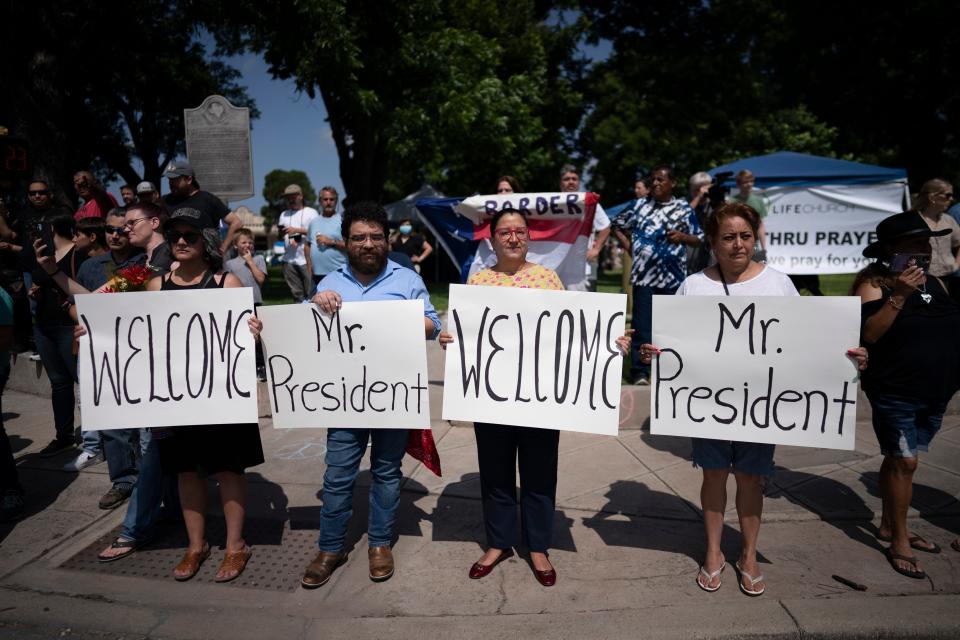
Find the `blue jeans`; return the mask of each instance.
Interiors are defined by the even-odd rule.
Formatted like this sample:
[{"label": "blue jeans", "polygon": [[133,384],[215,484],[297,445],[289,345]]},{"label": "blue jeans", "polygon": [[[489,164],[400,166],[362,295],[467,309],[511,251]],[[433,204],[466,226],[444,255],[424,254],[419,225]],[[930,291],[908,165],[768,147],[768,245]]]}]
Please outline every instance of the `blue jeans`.
[{"label": "blue jeans", "polygon": [[60,326],[48,327],[34,326],[35,343],[43,366],[51,383],[52,403],[57,440],[74,440],[74,412],[75,404],[74,385],[77,380],[77,358],[72,352],[73,326]]},{"label": "blue jeans", "polygon": [[931,441],[940,429],[948,400],[932,401],[867,391],[866,393],[872,409],[872,423],[882,454],[889,457],[904,458],[916,458],[919,451],[927,452]]},{"label": "blue jeans", "polygon": [[103,443],[101,437],[101,432],[97,431],[84,431],[81,436],[82,440],[82,449],[92,455],[96,455],[103,452]]},{"label": "blue jeans", "polygon": [[640,375],[650,377],[650,365],[642,363],[640,359],[640,346],[645,343],[650,343],[652,334],[652,295],[674,295],[679,287],[665,288],[634,285],[633,290],[633,301],[631,326],[634,331],[631,342],[631,378]]},{"label": "blue jeans", "polygon": [[368,541],[370,547],[391,545],[393,530],[400,495],[401,465],[409,432],[404,429],[329,429],[327,437],[326,470],[324,479],[319,546],[321,551],[337,553],[343,549],[348,525],[352,512],[352,496],[360,462],[367,447],[368,438],[372,440],[371,457],[371,469],[372,481],[369,493]]},{"label": "blue jeans", "polygon": [[120,534],[123,539],[144,542],[151,538],[155,524],[161,513],[161,505],[165,505],[168,511],[180,512],[176,475],[164,475],[161,467],[158,443],[153,437],[149,429],[140,429],[140,438],[141,453],[139,473],[128,503],[126,514]]},{"label": "blue jeans", "polygon": [[100,432],[110,480],[114,484],[132,484],[136,482],[138,473],[137,465],[138,429],[115,429]]}]

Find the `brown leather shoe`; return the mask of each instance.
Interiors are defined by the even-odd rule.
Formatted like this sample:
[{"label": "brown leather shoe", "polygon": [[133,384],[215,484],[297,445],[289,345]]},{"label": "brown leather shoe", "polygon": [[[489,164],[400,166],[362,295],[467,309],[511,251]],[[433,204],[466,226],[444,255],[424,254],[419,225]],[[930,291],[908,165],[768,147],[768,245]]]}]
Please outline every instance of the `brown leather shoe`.
[{"label": "brown leather shoe", "polygon": [[347,553],[331,553],[321,551],[309,565],[307,566],[301,579],[301,586],[308,589],[313,589],[321,586],[328,582],[336,568],[342,565],[347,559]]},{"label": "brown leather shoe", "polygon": [[368,551],[370,573],[369,574],[370,579],[377,582],[388,580],[394,574],[394,562],[392,552],[390,546],[379,546],[375,547],[370,547]]}]

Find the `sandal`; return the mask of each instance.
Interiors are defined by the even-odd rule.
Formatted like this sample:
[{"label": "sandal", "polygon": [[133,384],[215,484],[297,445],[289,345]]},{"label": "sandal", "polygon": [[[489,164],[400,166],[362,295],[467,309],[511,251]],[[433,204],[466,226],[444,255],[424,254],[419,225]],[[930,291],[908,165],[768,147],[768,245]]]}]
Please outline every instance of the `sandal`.
[{"label": "sandal", "polygon": [[103,551],[97,555],[98,561],[102,563],[112,562],[129,556],[139,549],[143,543],[134,540],[130,540],[118,537],[111,544],[107,550],[120,549],[127,549],[127,551],[121,552],[114,555],[104,555]]},{"label": "sandal", "polygon": [[[910,547],[916,550],[932,554],[937,554],[941,553],[941,547],[936,543],[928,541],[921,536],[917,535],[913,535],[908,538],[908,541]],[[879,541],[888,543],[892,542],[892,537],[877,535],[876,537]],[[932,546],[925,546],[919,543],[924,543]]]},{"label": "sandal", "polygon": [[[735,568],[740,575],[738,577],[738,584],[741,591],[746,595],[753,597],[762,595],[765,591],[765,587],[763,587],[758,590],[752,589],[756,584],[764,580],[764,576],[762,574],[756,577],[753,576],[742,569],[742,568],[738,559],[735,564]],[[746,578],[750,588],[744,587],[743,578]]]},{"label": "sandal", "polygon": [[[710,592],[716,592],[722,585],[722,581],[714,587],[706,586],[715,578],[721,575],[725,568],[726,564],[724,561],[720,568],[713,572],[707,572],[702,564],[700,567],[696,580],[699,587],[705,591]],[[705,577],[705,581],[701,581],[701,576]]]},{"label": "sandal", "polygon": [[[174,570],[175,571],[174,578],[181,582],[189,580],[195,576],[199,570],[201,565],[210,556],[210,547],[208,543],[204,542],[203,548],[200,552],[190,551],[186,551]],[[176,575],[177,571],[184,572],[183,575]]]},{"label": "sandal", "polygon": [[252,554],[252,549],[246,544],[242,550],[235,552],[227,552],[224,557],[223,561],[218,570],[218,574],[225,571],[235,571],[237,572],[227,577],[215,576],[215,582],[222,583],[232,581],[241,575],[245,568]]},{"label": "sandal", "polygon": [[[925,572],[917,567],[918,561],[916,557],[905,556],[895,553],[891,549],[887,549],[886,554],[893,569],[900,574],[913,579],[922,579],[926,578]],[[901,561],[910,563],[915,567],[913,570],[904,568],[897,565],[895,561]]]}]

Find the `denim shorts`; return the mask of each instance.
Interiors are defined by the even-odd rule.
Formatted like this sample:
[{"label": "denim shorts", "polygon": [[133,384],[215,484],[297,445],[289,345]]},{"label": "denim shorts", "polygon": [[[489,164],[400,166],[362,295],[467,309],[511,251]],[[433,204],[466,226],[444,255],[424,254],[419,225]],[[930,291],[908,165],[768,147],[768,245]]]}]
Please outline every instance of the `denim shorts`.
[{"label": "denim shorts", "polygon": [[902,458],[916,457],[919,451],[927,451],[934,436],[940,429],[947,401],[930,401],[894,395],[867,392],[867,396],[872,408],[872,424],[882,453],[887,456]]},{"label": "denim shorts", "polygon": [[756,443],[697,438],[692,438],[692,453],[694,466],[709,470],[732,469],[741,473],[769,477],[773,475],[774,469],[774,459],[775,444]]}]

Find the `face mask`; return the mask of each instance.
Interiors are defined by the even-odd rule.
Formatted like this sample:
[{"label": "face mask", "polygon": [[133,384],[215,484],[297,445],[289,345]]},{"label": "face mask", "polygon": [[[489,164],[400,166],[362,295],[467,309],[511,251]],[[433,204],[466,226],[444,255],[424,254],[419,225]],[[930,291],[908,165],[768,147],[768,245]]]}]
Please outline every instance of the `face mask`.
[{"label": "face mask", "polygon": [[412,230],[412,226],[410,225],[400,225],[399,228],[400,233],[405,234],[409,234]]}]

